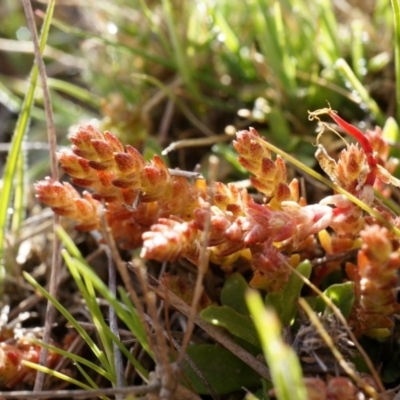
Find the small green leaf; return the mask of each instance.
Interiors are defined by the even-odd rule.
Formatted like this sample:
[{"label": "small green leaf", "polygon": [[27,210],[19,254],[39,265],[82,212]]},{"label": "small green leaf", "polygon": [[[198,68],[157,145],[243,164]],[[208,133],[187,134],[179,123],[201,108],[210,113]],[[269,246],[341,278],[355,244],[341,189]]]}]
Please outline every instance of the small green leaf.
[{"label": "small green leaf", "polygon": [[[349,316],[353,306],[355,298],[354,291],[354,282],[346,282],[341,284],[334,284],[327,288],[324,293],[340,310],[345,318]],[[316,304],[316,312],[323,312],[327,307],[325,303],[322,298],[318,298]]]},{"label": "small green leaf", "polygon": [[260,349],[260,344],[258,338],[253,322],[250,317],[239,313],[229,306],[209,306],[200,313],[200,317],[211,324],[223,327],[236,336],[245,340]]},{"label": "small green leaf", "polygon": [[[297,305],[296,301],[299,297],[304,283],[298,276],[293,273],[290,277],[288,282],[285,286],[281,293],[268,293],[266,300],[266,304],[272,306],[276,311],[283,325],[290,325],[295,316],[297,309]],[[312,268],[309,260],[305,260],[295,269],[308,279]]]},{"label": "small green leaf", "polygon": [[[258,387],[260,384],[260,376],[242,361],[226,349],[217,345],[205,344],[188,346],[187,354],[196,366],[202,373],[204,377],[217,394],[222,395],[242,389],[243,387],[250,388]],[[196,393],[201,394],[209,394],[208,390],[201,379],[186,362],[183,365],[183,369],[187,378],[188,378]]]},{"label": "small green leaf", "polygon": [[245,293],[249,286],[246,281],[240,273],[234,273],[226,280],[221,292],[221,304],[227,306],[231,307],[235,310],[241,314],[249,315],[249,314],[245,300]]}]

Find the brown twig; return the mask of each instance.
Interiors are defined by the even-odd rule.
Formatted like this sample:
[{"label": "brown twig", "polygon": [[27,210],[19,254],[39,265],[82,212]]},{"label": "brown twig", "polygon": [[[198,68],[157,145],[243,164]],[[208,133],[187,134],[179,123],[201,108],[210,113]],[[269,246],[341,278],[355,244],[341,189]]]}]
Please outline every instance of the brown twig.
[{"label": "brown twig", "polygon": [[153,342],[151,333],[148,325],[146,321],[144,309],[142,303],[138,297],[136,292],[133,287],[126,265],[121,258],[115,242],[110,229],[103,215],[100,219],[102,226],[102,234],[110,250],[118,271],[123,281],[124,285],[127,290],[130,297],[138,313],[139,318],[146,333],[149,343],[150,348],[154,351],[155,343]]},{"label": "brown twig", "polygon": [[229,141],[233,140],[231,135],[213,135],[207,137],[201,138],[185,139],[176,141],[172,143],[166,148],[162,151],[162,155],[166,155],[170,152],[181,148],[196,147],[208,146],[212,145],[216,143]]},{"label": "brown twig", "polygon": [[309,318],[311,322],[315,327],[322,338],[338,362],[340,366],[359,386],[374,399],[378,399],[378,395],[373,387],[369,385],[359,377],[355,371],[350,366],[345,360],[340,352],[335,345],[333,340],[321,323],[316,314],[309,305],[304,298],[299,298],[299,303]]},{"label": "brown twig", "polygon": [[[51,98],[47,82],[46,70],[40,49],[38,36],[34,19],[33,9],[29,0],[22,1],[26,17],[27,23],[31,33],[34,48],[35,58],[37,64],[42,86],[45,112],[46,117],[48,138],[50,149],[50,155],[51,175],[54,180],[58,180],[58,170],[56,154],[56,137]],[[57,282],[61,264],[60,241],[55,233],[54,235],[52,261],[50,275],[49,292],[51,296],[56,297],[57,291]],[[43,338],[43,342],[48,343],[50,339],[51,329],[55,313],[55,309],[52,303],[48,301],[47,305],[46,316]],[[35,381],[34,390],[39,391],[42,389],[45,376],[43,372],[38,372]],[[41,349],[39,361],[39,365],[45,365],[48,351],[44,348]],[[56,215],[54,217],[54,233],[60,217]],[[50,2],[47,12],[52,12],[54,5]]]},{"label": "brown twig", "polygon": [[378,373],[375,368],[371,360],[354,335],[346,320],[341,312],[336,305],[332,302],[330,298],[328,297],[312,283],[309,279],[305,277],[288,263],[286,263],[287,267],[294,273],[308,286],[317,294],[321,297],[326,304],[330,307],[334,314],[337,318],[342,324],[350,338],[361,355],[364,359],[378,387],[381,392],[385,392],[385,389],[380,378]]},{"label": "brown twig", "polygon": [[[194,323],[202,329],[212,338],[234,354],[256,372],[266,379],[271,380],[271,376],[269,370],[266,365],[262,363],[256,358],[232,340],[229,336],[225,334],[223,330],[217,328],[203,320],[197,314],[194,318]],[[150,276],[148,276],[149,283],[151,287],[160,298],[167,300],[172,307],[176,309],[184,315],[188,317],[190,314],[191,307],[176,295],[154,278]]]},{"label": "brown twig", "polygon": [[160,392],[160,398],[165,385],[177,388],[176,387],[178,377],[174,373],[173,369],[170,363],[167,344],[163,335],[163,330],[159,322],[157,314],[157,310],[155,302],[155,294],[149,290],[149,287],[145,277],[146,276],[144,264],[143,266],[138,258],[131,264],[133,266],[143,291],[143,296],[146,302],[148,311],[150,315],[154,331],[154,335],[156,343],[155,348],[156,364],[157,378],[161,379],[162,385]]},{"label": "brown twig", "polygon": [[[115,386],[119,388],[124,386],[124,373],[122,357],[121,352],[116,342],[113,340],[113,354],[115,366],[116,374],[116,382],[117,386]],[[115,267],[110,249],[106,246],[105,251],[107,256],[108,264],[108,284],[110,292],[115,296],[117,295],[116,272]],[[113,334],[119,339],[118,323],[116,313],[114,307],[110,304],[108,308],[110,329]],[[122,400],[122,398],[119,394],[115,396],[118,400]]]},{"label": "brown twig", "polygon": [[[208,239],[211,221],[210,213],[206,219],[201,242],[201,250],[197,275],[191,307],[190,313],[188,317],[188,325],[186,329],[178,359],[178,363],[182,362],[185,353],[191,337],[194,327],[194,320],[197,313],[197,309],[199,301],[203,292],[203,280],[209,265]],[[209,187],[211,187],[216,178],[219,161],[216,156],[211,156],[209,159],[209,172],[210,182]],[[211,197],[210,201],[212,204],[213,198],[213,193],[211,192]]]},{"label": "brown twig", "polygon": [[155,392],[159,390],[159,384],[148,384],[150,385],[137,386],[133,386],[121,388],[114,388],[90,390],[53,390],[36,392],[28,391],[24,391],[0,392],[0,399],[14,399],[19,400],[26,399],[30,400],[41,399],[85,399],[108,395],[107,396],[119,394],[124,395],[140,395]]}]

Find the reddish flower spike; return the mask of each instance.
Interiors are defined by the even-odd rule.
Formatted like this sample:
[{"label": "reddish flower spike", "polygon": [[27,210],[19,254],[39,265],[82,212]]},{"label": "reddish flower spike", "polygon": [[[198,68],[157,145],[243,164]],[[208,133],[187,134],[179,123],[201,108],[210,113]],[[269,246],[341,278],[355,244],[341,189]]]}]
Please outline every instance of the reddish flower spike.
[{"label": "reddish flower spike", "polygon": [[327,113],[330,117],[350,135],[356,139],[360,144],[366,155],[368,164],[371,170],[366,179],[365,183],[372,186],[374,183],[376,175],[377,163],[372,146],[370,142],[366,136],[358,129],[354,126],[348,123],[344,120],[336,113],[332,109],[328,109]]},{"label": "reddish flower spike", "polygon": [[318,116],[322,114],[327,114],[340,126],[345,130],[345,132],[357,140],[365,153],[369,167],[370,167],[370,171],[366,179],[365,184],[372,185],[374,184],[378,168],[378,164],[371,144],[368,138],[358,129],[354,126],[350,124],[343,119],[333,110],[330,107],[319,110],[313,112],[309,112],[309,120],[313,120],[315,118],[319,119]]}]

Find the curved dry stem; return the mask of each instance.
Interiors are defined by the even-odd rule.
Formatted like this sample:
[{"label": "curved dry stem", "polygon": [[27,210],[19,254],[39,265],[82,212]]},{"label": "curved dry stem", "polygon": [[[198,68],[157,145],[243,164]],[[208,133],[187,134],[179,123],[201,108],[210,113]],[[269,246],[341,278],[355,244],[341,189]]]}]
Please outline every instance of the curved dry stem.
[{"label": "curved dry stem", "polygon": [[[231,352],[245,363],[262,377],[268,380],[271,380],[270,372],[267,366],[240,346],[220,329],[202,320],[198,314],[195,314],[194,323],[202,329],[213,339]],[[150,276],[148,276],[150,286],[161,299],[168,300],[169,304],[184,315],[188,317],[190,314],[191,307],[176,295],[154,278]]]},{"label": "curved dry stem", "polygon": [[[58,168],[56,154],[56,137],[54,120],[50,92],[47,83],[47,77],[44,62],[41,54],[38,36],[32,6],[29,0],[22,0],[28,26],[31,33],[35,56],[36,63],[37,63],[43,91],[44,106],[46,118],[48,134],[48,139],[50,147],[50,153],[51,175],[54,180],[58,180]],[[57,235],[54,235],[53,244],[52,262],[50,275],[49,294],[56,298],[58,287],[57,283],[61,265],[61,255],[60,250],[61,244]],[[46,317],[43,335],[43,341],[47,343],[50,341],[51,330],[54,318],[55,309],[52,303],[48,302],[47,305]],[[44,382],[45,376],[43,372],[38,372],[35,380],[34,391],[41,391]],[[48,352],[46,348],[41,349],[39,361],[39,365],[45,365]],[[49,2],[48,11],[51,15],[54,8],[55,2]],[[59,221],[60,216],[54,215],[54,230]]]},{"label": "curved dry stem", "polygon": [[385,389],[377,371],[368,355],[362,347],[353,333],[346,320],[341,312],[337,306],[319,289],[308,279],[305,277],[294,268],[290,264],[286,263],[288,268],[294,273],[308,286],[319,296],[320,296],[328,307],[330,307],[334,314],[337,318],[342,324],[350,338],[361,355],[364,359],[378,387],[381,392],[385,392]]},{"label": "curved dry stem", "polygon": [[367,393],[374,399],[378,399],[378,395],[373,387],[369,385],[360,378],[357,374],[355,370],[351,368],[335,345],[331,337],[323,326],[316,314],[309,305],[305,299],[299,298],[298,302],[303,309],[318,332],[338,362],[339,364],[348,375],[350,377]]},{"label": "curved dry stem", "polygon": [[111,230],[107,223],[103,212],[103,216],[100,219],[102,226],[102,234],[110,250],[116,266],[130,297],[138,313],[141,322],[146,334],[151,350],[154,352],[156,345],[153,341],[153,336],[150,331],[148,323],[147,323],[143,306],[136,292],[133,287],[125,262],[122,260],[111,232]]},{"label": "curved dry stem", "polygon": [[[178,363],[182,362],[184,356],[192,334],[195,322],[194,321],[197,311],[197,307],[204,289],[203,284],[203,280],[209,264],[208,238],[211,226],[211,214],[209,213],[206,218],[202,235],[200,258],[192,303],[188,321],[188,326],[184,337],[178,359]],[[219,161],[216,156],[209,156],[209,175],[210,181],[208,186],[212,188],[216,178]],[[213,193],[211,192],[210,205],[213,201]]]}]

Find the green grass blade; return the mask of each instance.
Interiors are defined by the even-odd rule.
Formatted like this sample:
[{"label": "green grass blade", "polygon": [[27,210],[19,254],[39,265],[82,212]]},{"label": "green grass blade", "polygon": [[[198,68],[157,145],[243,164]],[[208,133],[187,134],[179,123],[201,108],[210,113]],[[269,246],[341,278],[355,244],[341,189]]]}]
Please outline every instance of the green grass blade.
[{"label": "green grass blade", "polygon": [[52,78],[48,78],[48,84],[50,88],[57,90],[70,96],[85,103],[86,104],[91,106],[97,109],[100,107],[100,99],[91,92],[74,84],[70,83],[66,81]]},{"label": "green grass blade", "polygon": [[364,32],[363,28],[363,24],[360,20],[356,20],[351,24],[352,34],[352,42],[351,46],[352,58],[352,67],[355,74],[358,80],[362,81],[366,73],[366,61],[364,52],[363,39]]},{"label": "green grass blade", "polygon": [[219,28],[219,29],[223,34],[225,38],[224,43],[230,53],[238,55],[241,46],[240,42],[233,29],[230,27],[223,14],[220,10],[216,8],[212,8],[211,12],[213,16],[215,26]]},{"label": "green grass blade", "polygon": [[97,384],[95,382],[85,370],[79,363],[76,363],[75,365],[78,370],[81,374],[86,380],[93,389],[97,389],[99,388]]},{"label": "green grass blade", "polygon": [[112,353],[112,346],[105,333],[104,326],[105,324],[99,307],[97,303],[94,291],[89,291],[83,282],[75,264],[77,260],[76,260],[64,249],[62,253],[64,259],[72,276],[76,283],[84,299],[93,322],[97,329],[97,332],[104,349],[104,352],[100,352],[98,355],[99,360],[112,377],[112,382],[116,383],[115,371],[115,367],[112,361],[113,360]]},{"label": "green grass blade", "polygon": [[163,11],[171,42],[173,48],[173,52],[176,66],[182,78],[185,83],[188,90],[194,98],[197,98],[199,94],[198,89],[195,84],[195,80],[192,74],[192,68],[190,64],[190,61],[185,53],[185,44],[181,42],[179,38],[179,34],[177,30],[177,25],[174,18],[173,12],[173,8],[170,0],[162,0]]},{"label": "green grass blade", "polygon": [[331,61],[332,66],[340,56],[341,53],[339,49],[339,45],[337,37],[338,27],[336,21],[336,17],[333,8],[331,0],[323,0],[318,3],[320,13],[321,23],[321,27],[324,33],[324,42],[320,45],[323,45],[329,54]]},{"label": "green grass blade", "polygon": [[304,385],[300,363],[296,355],[295,351],[286,344],[281,336],[281,327],[278,318],[275,313],[271,310],[266,309],[258,292],[252,290],[247,293],[246,298],[247,304],[259,335],[264,354],[271,372],[272,381],[279,400],[290,400],[294,399],[301,400],[307,400],[307,392]]},{"label": "green grass blade", "polygon": [[61,305],[61,303],[52,296],[42,287],[35,281],[35,279],[25,272],[23,272],[23,275],[26,280],[40,293],[50,302],[51,302],[54,306],[68,321],[72,326],[85,341],[96,357],[100,360],[104,360],[104,354],[98,347],[83,327],[79,323],[69,312],[66,308]]},{"label": "green grass blade", "polygon": [[147,60],[171,69],[175,71],[175,64],[169,60],[149,53],[137,47],[133,47],[122,43],[118,43],[114,41],[108,39],[99,34],[99,36],[92,32],[89,33],[85,31],[67,24],[55,18],[54,18],[51,24],[59,29],[64,32],[72,35],[78,38],[85,39],[90,39],[94,38],[97,39],[103,43],[111,46],[116,49],[140,56]]},{"label": "green grass blade", "polygon": [[278,34],[274,19],[270,11],[270,2],[263,0],[253,0],[249,2],[250,11],[254,18],[254,32],[256,35],[262,53],[270,66],[282,88],[290,87],[289,82],[282,67],[282,56],[278,41]]},{"label": "green grass blade", "polygon": [[385,121],[385,116],[381,111],[378,105],[375,101],[370,95],[364,86],[359,80],[353,71],[348,64],[343,58],[339,58],[337,61],[335,66],[346,82],[350,85],[352,89],[356,91],[360,97],[361,101],[367,106],[369,110],[373,115],[377,122],[382,126],[384,125]]},{"label": "green grass blade", "polygon": [[34,369],[38,371],[44,372],[44,373],[65,381],[69,383],[88,390],[92,389],[92,387],[87,385],[82,382],[70,377],[70,376],[61,373],[53,370],[51,369],[32,362],[23,360],[21,363],[26,366],[30,368]]},{"label": "green grass blade", "polygon": [[[94,289],[105,299],[107,300],[114,309],[117,315],[126,325],[137,339],[147,353],[154,358],[149,346],[145,331],[135,309],[126,307],[119,303],[115,297],[104,283],[86,262],[70,237],[60,226],[56,231],[68,252],[73,257],[72,261],[73,263],[71,273],[76,281],[87,303],[90,310],[96,317],[96,325],[98,325],[98,331],[102,333],[103,340],[108,341],[114,341],[143,378],[147,379],[148,373],[143,367],[115,335],[111,331],[101,314],[97,304],[91,304],[96,296]],[[85,280],[86,288],[82,281],[82,277]]]},{"label": "green grass blade", "polygon": [[24,219],[26,211],[25,207],[26,205],[26,200],[25,196],[26,192],[25,188],[26,180],[25,174],[26,166],[26,151],[21,149],[18,159],[16,169],[16,177],[14,198],[13,211],[12,221],[11,226],[12,231],[18,233],[20,225]]},{"label": "green grass blade", "polygon": [[[125,290],[120,287],[119,292],[122,300],[126,308],[122,308],[119,313],[120,317],[129,328],[135,335],[143,347],[150,356],[154,359],[154,356],[151,350],[147,339],[146,334],[142,326],[138,315],[136,310],[133,306],[130,299]],[[117,308],[122,307],[118,302]],[[138,326],[140,328],[138,331]]]},{"label": "green grass blade", "polygon": [[60,348],[38,340],[32,339],[31,341],[36,344],[62,356],[70,359],[77,363],[87,366],[98,374],[111,381],[112,377],[107,371],[90,361],[73,353],[67,351]]},{"label": "green grass blade", "polygon": [[393,0],[391,1],[393,9],[394,27],[395,33],[394,31],[395,43],[395,66],[396,88],[396,94],[397,114],[396,112],[397,117],[397,121],[400,121],[400,0]]},{"label": "green grass blade", "polygon": [[161,25],[156,22],[158,18],[153,12],[148,5],[147,5],[145,0],[139,0],[139,3],[141,8],[144,15],[147,19],[151,28],[152,34],[153,32],[156,36],[157,34],[157,39],[161,42],[165,51],[169,54],[171,53],[171,47],[170,43],[168,39],[160,27],[160,26]]},{"label": "green grass blade", "polygon": [[[5,256],[4,252],[5,244],[5,237],[8,219],[8,209],[13,191],[14,179],[23,140],[29,124],[30,115],[34,100],[34,96],[38,75],[38,68],[35,62],[32,68],[28,90],[23,102],[16,126],[14,132],[9,153],[4,170],[3,185],[0,197],[0,285],[0,290],[2,290],[2,285],[4,278],[4,270],[2,267],[5,263]],[[53,0],[49,3],[43,24],[39,42],[40,52],[43,53],[47,40],[50,27],[55,4],[55,0]]]},{"label": "green grass blade", "polygon": [[288,36],[285,30],[280,3],[276,1],[273,7],[273,9],[276,31],[277,38],[281,52],[282,58],[281,62],[283,71],[285,71],[285,76],[289,86],[290,93],[294,95],[296,88],[296,65],[291,58],[289,47],[286,39]]},{"label": "green grass blade", "polygon": [[[109,361],[110,359],[113,364],[114,357],[113,355],[112,342],[116,343],[118,347],[133,365],[142,377],[147,378],[148,374],[147,372],[123,344],[118,337],[115,336],[105,321],[96,302],[96,305],[89,304],[96,300],[96,293],[91,289],[97,288],[99,282],[98,277],[85,262],[75,259],[74,262],[77,269],[81,277],[83,277],[86,283],[87,287],[91,287],[90,291],[92,294],[92,300],[87,304],[104,346],[106,346],[110,349],[107,352]],[[103,295],[106,294],[103,298],[107,298],[113,297],[112,294],[104,284],[101,286],[103,290],[98,292]],[[109,302],[110,304],[115,310],[117,315],[120,316],[120,307],[114,308],[115,302]]]}]

